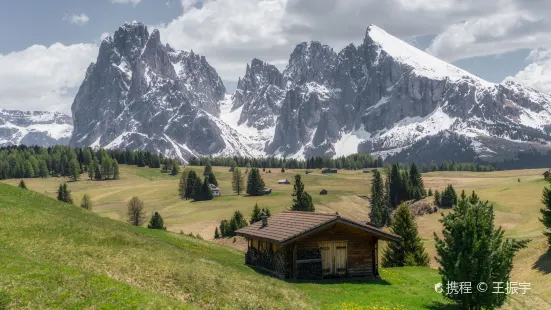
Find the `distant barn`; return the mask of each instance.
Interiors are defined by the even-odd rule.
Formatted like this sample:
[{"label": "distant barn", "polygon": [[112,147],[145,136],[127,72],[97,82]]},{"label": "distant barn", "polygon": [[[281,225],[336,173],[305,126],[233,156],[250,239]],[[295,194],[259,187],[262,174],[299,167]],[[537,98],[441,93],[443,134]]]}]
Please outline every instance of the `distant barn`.
[{"label": "distant barn", "polygon": [[209,184],[209,188],[211,191],[214,197],[215,197],[221,196],[221,192],[220,190],[218,186],[217,188],[217,186],[213,184]]},{"label": "distant barn", "polygon": [[272,189],[270,188],[265,187],[263,190],[263,194],[266,195],[268,195],[272,193]]},{"label": "distant barn", "polygon": [[363,169],[363,173],[368,173],[373,172],[369,169]]},{"label": "distant barn", "polygon": [[322,173],[338,173],[338,169],[334,168],[327,168],[323,170],[322,169]]},{"label": "distant barn", "polygon": [[549,171],[546,171],[543,173],[544,179],[549,180],[551,175],[551,171],[547,170]]},{"label": "distant barn", "polygon": [[337,214],[327,214],[312,212],[287,211],[270,217],[262,216],[262,220],[236,231],[236,234],[247,239],[248,250],[245,256],[245,264],[259,267],[272,273],[280,278],[309,279],[320,279],[328,277],[347,277],[360,276],[379,277],[378,265],[378,240],[399,241],[400,237],[383,231],[364,222],[356,221],[342,217]]},{"label": "distant barn", "polygon": [[324,189],[323,188],[320,192],[320,195],[327,195],[328,193],[328,191]]},{"label": "distant barn", "polygon": [[278,184],[290,184],[290,181],[287,179],[282,179],[278,181]]}]

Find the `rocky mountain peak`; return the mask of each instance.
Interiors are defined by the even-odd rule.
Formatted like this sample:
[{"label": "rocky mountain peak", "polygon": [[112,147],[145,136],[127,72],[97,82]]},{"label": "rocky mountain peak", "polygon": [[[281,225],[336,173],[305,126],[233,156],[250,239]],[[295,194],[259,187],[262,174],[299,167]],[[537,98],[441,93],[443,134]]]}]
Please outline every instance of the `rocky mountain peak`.
[{"label": "rocky mountain peak", "polygon": [[137,59],[141,54],[142,51],[150,36],[147,27],[143,23],[134,21],[135,22],[127,22],[114,33],[113,39],[115,47],[122,56],[126,57],[131,65],[134,65]]},{"label": "rocky mountain peak", "polygon": [[291,83],[302,84],[309,82],[315,82],[319,84],[326,84],[331,78],[332,71],[337,62],[337,56],[331,47],[324,45],[317,41],[305,42],[297,45],[291,54],[288,65],[284,72],[284,76],[287,84]]}]

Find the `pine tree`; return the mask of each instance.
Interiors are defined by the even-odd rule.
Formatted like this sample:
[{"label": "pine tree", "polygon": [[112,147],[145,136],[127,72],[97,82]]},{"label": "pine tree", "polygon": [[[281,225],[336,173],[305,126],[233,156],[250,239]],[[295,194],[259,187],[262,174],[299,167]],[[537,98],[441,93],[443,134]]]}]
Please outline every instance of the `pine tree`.
[{"label": "pine tree", "polygon": [[386,267],[419,266],[428,267],[430,260],[423,246],[422,241],[418,234],[417,225],[406,204],[401,204],[398,208],[392,222],[391,228],[391,232],[401,237],[401,241],[393,241],[389,243],[383,254],[382,265]]},{"label": "pine tree", "polygon": [[94,161],[94,170],[95,168],[94,175],[94,179],[99,181],[100,179],[101,181],[102,177],[101,167],[98,160],[96,158]]},{"label": "pine tree", "polygon": [[402,179],[400,171],[398,164],[394,163],[392,166],[390,174],[390,187],[389,196],[391,203],[393,207],[397,207],[401,201],[402,185]]},{"label": "pine tree", "polygon": [[142,226],[145,221],[144,206],[143,202],[138,198],[139,197],[133,196],[128,203],[127,216],[128,214],[128,222],[131,224],[135,226]]},{"label": "pine tree", "polygon": [[104,179],[110,179],[112,176],[112,166],[111,159],[107,156],[103,156],[101,162],[102,171],[102,175]]},{"label": "pine tree", "polygon": [[204,169],[203,176],[207,176],[213,172],[212,167],[210,163],[207,163]]},{"label": "pine tree", "polygon": [[385,187],[380,171],[376,170],[373,175],[371,190],[371,195],[370,199],[371,207],[370,218],[372,223],[373,223],[378,227],[383,227],[389,223],[389,218],[387,217],[389,214],[388,210],[384,210],[389,208],[388,203],[385,196]]},{"label": "pine tree", "polygon": [[79,164],[76,159],[75,160],[74,158],[69,161],[69,174],[71,178],[75,181],[76,181],[79,179],[80,175],[79,168]]},{"label": "pine tree", "polygon": [[239,167],[235,167],[233,171],[232,181],[232,185],[233,191],[237,193],[237,195],[240,195],[242,191],[243,193],[244,187],[244,178]]},{"label": "pine tree", "polygon": [[427,195],[430,197],[433,196],[433,193],[431,188],[430,187]]},{"label": "pine tree", "polygon": [[227,220],[222,220],[220,224],[220,233],[222,237],[226,237],[230,235],[229,232],[229,221]]},{"label": "pine tree", "polygon": [[161,216],[158,212],[154,212],[147,227],[149,229],[153,229],[166,230],[166,227],[164,226],[164,222]]},{"label": "pine tree", "polygon": [[243,215],[240,211],[238,211],[238,210],[234,212],[234,214],[229,222],[228,236],[235,236],[235,231],[239,229],[247,226],[248,224]]},{"label": "pine tree", "polygon": [[298,173],[295,177],[294,191],[292,195],[294,196],[293,203],[291,209],[295,211],[307,211],[311,212],[316,211],[312,201],[312,197],[304,190],[304,185],[301,180],[301,177]]},{"label": "pine tree", "polygon": [[450,208],[456,205],[458,200],[456,192],[452,185],[451,184],[447,186],[447,187],[442,194],[440,203],[439,207],[440,206],[444,208]]},{"label": "pine tree", "polygon": [[179,174],[180,168],[179,166],[179,162],[177,161],[173,161],[172,163],[172,167],[170,175],[175,175]]},{"label": "pine tree", "polygon": [[40,160],[39,163],[39,176],[42,178],[46,178],[49,176],[49,172],[47,164],[45,160]]},{"label": "pine tree", "polygon": [[256,203],[254,207],[251,215],[250,224],[252,224],[261,220],[261,216],[262,212],[257,203]]},{"label": "pine tree", "polygon": [[411,185],[412,199],[419,200],[423,198],[426,194],[423,181],[421,175],[420,171],[415,163],[412,163],[409,174],[410,182]]},{"label": "pine tree", "polygon": [[57,200],[60,201],[64,202],[65,200],[64,195],[63,184],[60,184],[57,192]]},{"label": "pine tree", "polygon": [[201,187],[201,199],[199,200],[212,200],[213,198],[213,194],[210,188],[208,178],[205,177],[205,178]]},{"label": "pine tree", "polygon": [[57,199],[60,201],[71,204],[73,204],[73,202],[70,189],[69,191],[66,183],[62,183],[64,184],[60,184],[58,191]]},{"label": "pine tree", "polygon": [[220,235],[218,227],[215,228],[214,239],[219,239],[220,237]]},{"label": "pine tree", "polygon": [[543,191],[542,203],[546,206],[540,210],[542,217],[540,220],[547,230],[543,232],[546,237],[547,237],[549,245],[551,246],[551,189],[547,187],[545,187]]},{"label": "pine tree", "polygon": [[209,175],[208,173],[208,182],[213,185],[218,186],[218,182],[217,181],[214,173],[212,171]]},{"label": "pine tree", "polygon": [[19,183],[18,187],[22,189],[27,189],[27,187],[23,179],[21,179]]},{"label": "pine tree", "polygon": [[493,206],[487,202],[479,201],[475,204],[471,204],[468,199],[461,199],[452,211],[444,216],[440,221],[443,225],[443,240],[434,233],[436,243],[437,261],[440,265],[439,272],[442,277],[443,291],[443,296],[459,304],[461,309],[495,309],[503,305],[507,296],[506,294],[495,294],[491,288],[484,292],[477,290],[470,294],[447,294],[448,288],[448,283],[455,282],[485,283],[489,284],[498,282],[507,283],[510,279],[510,273],[512,269],[513,259],[517,251],[525,247],[529,240],[503,240],[504,231],[500,228],[494,229],[494,215]]},{"label": "pine tree", "polygon": [[436,206],[441,206],[441,195],[439,191],[437,190],[435,190],[434,197],[434,202]]},{"label": "pine tree", "polygon": [[88,176],[90,179],[90,180],[94,179],[96,169],[95,165],[95,161],[92,161],[88,166]]},{"label": "pine tree", "polygon": [[112,168],[113,174],[112,179],[115,180],[119,179],[119,165],[117,160],[115,159],[113,159],[112,162]]},{"label": "pine tree", "polygon": [[184,169],[184,170],[181,175],[179,183],[178,192],[181,199],[186,199],[186,187],[189,173],[189,169]]},{"label": "pine tree", "polygon": [[193,182],[194,182],[192,186],[193,188],[193,192],[192,197],[194,201],[200,201],[204,200],[203,197],[202,182],[200,178],[201,177],[196,177]]},{"label": "pine tree", "polygon": [[256,168],[251,168],[250,172],[248,176],[247,189],[246,191],[249,196],[261,196],[265,193],[263,191],[265,186],[264,182],[261,177],[259,170]]},{"label": "pine tree", "polygon": [[84,194],[82,199],[81,204],[80,206],[85,209],[89,211],[93,210],[92,209],[92,202],[90,196],[88,194]]},{"label": "pine tree", "polygon": [[198,178],[197,173],[193,170],[192,170],[188,172],[188,178],[187,176],[186,186],[185,190],[184,197],[186,200],[194,198],[194,194],[195,188]]}]

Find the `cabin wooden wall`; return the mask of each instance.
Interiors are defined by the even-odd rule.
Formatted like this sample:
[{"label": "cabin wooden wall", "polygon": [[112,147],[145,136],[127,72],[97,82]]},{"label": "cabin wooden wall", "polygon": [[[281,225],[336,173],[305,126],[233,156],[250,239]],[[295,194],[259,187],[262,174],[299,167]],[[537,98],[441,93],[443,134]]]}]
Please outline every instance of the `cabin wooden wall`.
[{"label": "cabin wooden wall", "polygon": [[374,240],[376,240],[372,235],[368,233],[341,223],[337,223],[324,230],[311,235],[297,241],[297,249],[306,249],[319,248],[319,242],[328,241],[347,241],[347,247],[348,273],[351,275],[373,275],[373,258]]}]

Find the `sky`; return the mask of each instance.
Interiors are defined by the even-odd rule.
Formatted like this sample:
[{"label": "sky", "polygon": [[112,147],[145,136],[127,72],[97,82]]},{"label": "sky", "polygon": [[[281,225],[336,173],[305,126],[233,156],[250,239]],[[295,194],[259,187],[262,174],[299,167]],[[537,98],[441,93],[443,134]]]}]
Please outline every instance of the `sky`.
[{"label": "sky", "polygon": [[495,83],[512,78],[518,82],[545,92],[551,92],[551,20],[545,18],[551,14],[551,0],[438,0],[193,0],[0,0],[0,108],[9,109],[59,111],[70,114],[70,107],[90,63],[95,61],[102,39],[114,33],[124,22],[136,20],[148,25],[150,32],[155,28],[160,30],[162,41],[177,49],[190,50],[203,55],[218,72],[230,93],[234,90],[239,77],[244,75],[246,66],[255,57],[275,65],[283,71],[294,47],[301,42],[314,40],[331,46],[337,52],[350,43],[360,44],[364,37],[367,26],[373,24],[431,54]]}]

